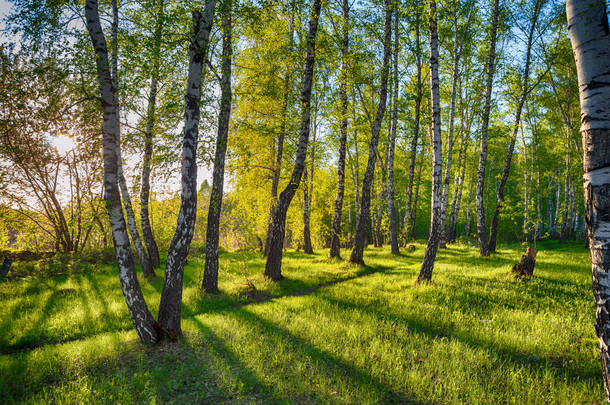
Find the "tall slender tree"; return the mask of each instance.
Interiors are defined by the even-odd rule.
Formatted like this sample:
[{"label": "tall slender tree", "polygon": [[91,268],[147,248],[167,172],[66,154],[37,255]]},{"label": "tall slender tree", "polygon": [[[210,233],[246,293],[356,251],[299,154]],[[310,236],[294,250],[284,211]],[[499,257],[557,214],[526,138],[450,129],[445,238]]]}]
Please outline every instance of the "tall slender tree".
[{"label": "tall slender tree", "polygon": [[282,280],[281,268],[285,230],[286,214],[295,193],[299,186],[305,166],[305,161],[310,130],[311,96],[314,72],[315,56],[315,48],[321,4],[321,0],[314,0],[306,41],[306,54],[301,95],[301,114],[300,133],[295,160],[294,168],[289,182],[280,195],[274,211],[271,229],[271,235],[264,275],[270,280],[277,281]]},{"label": "tall slender tree", "polygon": [[394,8],[394,41],[393,64],[393,102],[391,126],[390,133],[390,137],[388,141],[387,160],[388,173],[386,195],[387,199],[391,250],[392,254],[399,254],[398,234],[394,191],[394,161],[396,137],[398,122],[398,109],[399,81],[398,69],[399,37],[399,3],[396,1],[393,6]]},{"label": "tall slender tree", "polygon": [[532,89],[529,88],[529,75],[531,59],[531,52],[536,28],[540,11],[544,2],[543,0],[536,0],[530,23],[526,46],[525,63],[521,81],[521,87],[516,108],[511,139],[508,149],[506,159],[501,178],[496,195],[496,204],[490,228],[488,248],[490,252],[495,252],[496,248],[499,217],[500,211],[504,202],[504,189],[508,179],[516,140],[521,120],[521,116],[522,110],[528,95]]},{"label": "tall slender tree", "polygon": [[341,229],[341,221],[343,201],[345,185],[345,163],[347,144],[348,112],[348,98],[347,91],[348,69],[349,35],[349,0],[342,0],[342,14],[343,18],[342,25],[341,52],[340,95],[340,112],[341,116],[340,131],[340,140],[339,153],[337,167],[337,192],[335,200],[334,211],[331,234],[330,257],[340,258],[340,241],[339,237]]},{"label": "tall slender tree", "polygon": [[387,89],[391,51],[392,9],[391,0],[385,0],[384,54],[381,72],[381,80],[379,90],[379,103],[374,122],[372,126],[367,167],[365,173],[363,181],[360,203],[361,204],[358,223],[355,235],[354,244],[349,261],[353,263],[364,264],[363,253],[365,243],[367,226],[370,221],[371,189],[377,156],[377,149],[383,117],[386,109]]},{"label": "tall slender tree", "polygon": [[96,66],[102,106],[103,120],[104,190],[106,208],[109,216],[119,273],[119,279],[133,324],[141,341],[146,344],[152,344],[158,341],[158,335],[153,317],[149,310],[142,294],[136,274],[130,243],[125,221],[118,182],[118,170],[120,155],[119,149],[120,139],[118,105],[116,94],[117,90],[111,73],[106,42],[101,25],[97,0],[87,0],[85,4],[85,12],[87,29],[96,55]]},{"label": "tall slender tree", "polygon": [[144,135],[144,150],[141,180],[141,188],[140,195],[141,205],[140,214],[142,230],[142,234],[152,267],[158,267],[160,264],[160,259],[159,250],[152,231],[152,227],[150,221],[149,207],[151,164],[153,149],[153,131],[155,123],[156,106],[161,56],[161,45],[165,16],[165,0],[159,0],[157,6],[157,11],[153,38],[150,86],[148,101],[146,124]]},{"label": "tall slender tree", "polygon": [[415,221],[415,214],[412,201],[413,197],[413,189],[415,173],[415,169],[417,154],[417,147],[419,138],[421,110],[421,103],[423,96],[423,82],[422,77],[423,59],[421,55],[420,26],[420,14],[418,6],[416,6],[415,21],[415,55],[417,75],[417,91],[415,101],[415,114],[414,131],[410,146],[410,157],[405,208],[406,211],[404,223],[407,240],[411,238],[409,235],[415,235],[414,229]]},{"label": "tall slender tree", "polygon": [[581,130],[583,141],[584,191],[587,234],[592,261],[593,287],[596,309],[596,328],[602,365],[606,401],[610,401],[610,224],[610,59],[608,53],[610,49],[610,31],[605,0],[566,0],[568,28],[577,68],[580,98],[581,116]]},{"label": "tall slender tree", "polygon": [[203,14],[198,11],[193,11],[193,33],[190,40],[189,57],[189,65],[185,101],[184,128],[182,150],[181,185],[182,185],[181,200],[176,229],[168,252],[163,289],[161,295],[158,322],[164,333],[172,338],[181,334],[182,289],[184,269],[191,240],[193,235],[196,216],[197,194],[197,161],[196,156],[197,150],[202,78],[202,67],[205,62],[209,43],[209,37],[214,17],[215,5],[215,0],[206,0]]},{"label": "tall slender tree", "polygon": [[431,0],[429,7],[430,55],[430,77],[431,99],[432,121],[432,141],[433,157],[431,215],[429,236],[421,268],[418,277],[418,283],[430,281],[436,257],[437,250],[440,242],[442,220],[441,216],[442,202],[442,149],[440,95],[438,37],[436,0]]},{"label": "tall slender tree", "polygon": [[223,38],[221,92],[220,111],[218,119],[218,128],[213,173],[213,181],[208,214],[206,237],[206,252],[202,285],[206,292],[211,293],[218,291],[218,273],[219,269],[218,262],[219,226],[224,186],[224,180],[225,160],[230,121],[232,93],[231,86],[232,30],[232,0],[222,0],[222,24]]},{"label": "tall slender tree", "polygon": [[496,42],[499,14],[499,0],[494,0],[490,25],[489,48],[487,64],[485,99],[483,110],[481,126],[481,135],[479,165],[477,174],[476,191],[476,208],[477,230],[480,252],[481,256],[489,256],[488,241],[486,235],[486,214],[483,200],[485,188],[485,175],[487,163],[487,143],[490,111],[491,109],[491,97],[495,67],[496,47]]}]

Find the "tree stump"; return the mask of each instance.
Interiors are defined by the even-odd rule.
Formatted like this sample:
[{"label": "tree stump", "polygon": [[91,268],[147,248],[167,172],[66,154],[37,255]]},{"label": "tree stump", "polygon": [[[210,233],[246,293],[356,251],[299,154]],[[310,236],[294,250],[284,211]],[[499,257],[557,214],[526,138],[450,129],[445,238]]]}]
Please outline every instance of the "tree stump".
[{"label": "tree stump", "polygon": [[521,257],[520,261],[513,266],[512,271],[517,279],[521,279],[525,278],[528,279],[532,277],[535,265],[535,259],[537,251],[529,246],[525,253]]},{"label": "tree stump", "polygon": [[12,259],[8,258],[5,258],[1,266],[0,267],[0,277],[7,275],[11,267],[12,261]]}]

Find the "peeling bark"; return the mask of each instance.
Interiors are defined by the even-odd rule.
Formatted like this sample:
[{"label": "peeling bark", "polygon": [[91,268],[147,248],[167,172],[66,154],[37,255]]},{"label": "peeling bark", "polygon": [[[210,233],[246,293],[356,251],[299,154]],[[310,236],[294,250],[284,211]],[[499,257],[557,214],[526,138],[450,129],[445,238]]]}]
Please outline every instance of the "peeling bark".
[{"label": "peeling bark", "polygon": [[197,198],[197,159],[198,127],[200,115],[200,108],[202,73],[202,68],[206,57],[209,44],[209,36],[213,22],[215,4],[215,0],[207,0],[203,14],[198,11],[193,11],[193,32],[190,40],[189,57],[189,64],[185,102],[185,113],[182,152],[181,182],[182,186],[180,210],[178,216],[176,230],[170,245],[167,258],[165,276],[160,305],[158,321],[165,334],[172,338],[182,334],[181,327],[182,292],[184,268],[195,225]]},{"label": "peeling bark", "polygon": [[429,5],[430,9],[429,25],[430,37],[430,81],[433,136],[432,137],[433,160],[432,175],[432,189],[430,229],[426,250],[417,281],[419,283],[426,283],[430,282],[438,248],[440,242],[442,221],[442,149],[441,126],[440,92],[439,69],[439,60],[436,1],[432,0]]},{"label": "peeling bark", "polygon": [[606,10],[606,2],[597,0],[567,0],[566,4],[568,27],[577,68],[579,86],[581,113],[581,130],[583,141],[583,151],[585,212],[588,241],[592,260],[593,288],[596,311],[595,325],[598,338],[604,383],[606,401],[610,400],[610,255],[610,54],[610,32]]},{"label": "peeling bark", "polygon": [[158,338],[154,319],[149,311],[140,288],[136,274],[128,235],[122,208],[120,192],[118,184],[119,145],[120,141],[119,124],[115,85],[111,75],[106,41],[101,27],[97,0],[87,0],[85,4],[85,12],[87,29],[96,55],[96,66],[100,92],[103,116],[103,130],[104,184],[106,207],[109,216],[119,272],[119,277],[122,289],[133,324],[141,341],[146,344],[152,344],[157,342]]}]

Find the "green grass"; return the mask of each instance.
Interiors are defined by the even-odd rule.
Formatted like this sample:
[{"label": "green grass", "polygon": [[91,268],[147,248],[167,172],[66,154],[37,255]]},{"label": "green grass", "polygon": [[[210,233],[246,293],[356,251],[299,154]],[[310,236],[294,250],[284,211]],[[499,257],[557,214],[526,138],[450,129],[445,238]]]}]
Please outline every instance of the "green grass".
[{"label": "green grass", "polygon": [[[458,245],[440,251],[431,286],[414,285],[424,249],[420,244],[415,252],[394,258],[387,249],[366,249],[366,268],[327,259],[327,250],[310,256],[290,251],[284,255],[283,273],[287,278],[277,285],[263,280],[264,260],[257,254],[246,254],[248,276],[259,289],[256,295],[247,295],[241,253],[221,254],[220,295],[204,296],[198,290],[203,262],[200,257],[190,257],[185,276],[183,327],[186,336],[178,343],[149,348],[140,345],[133,332],[114,269],[108,266],[77,275],[0,282],[0,403],[261,403],[383,404],[392,403],[553,403],[593,403],[602,399],[603,389],[593,324],[594,317],[588,252],[582,248],[547,242],[538,255],[535,276],[530,282],[515,281],[508,273],[521,254],[519,246],[503,249],[489,258],[479,258],[477,249]],[[162,280],[141,283],[152,312],[156,313]]]}]

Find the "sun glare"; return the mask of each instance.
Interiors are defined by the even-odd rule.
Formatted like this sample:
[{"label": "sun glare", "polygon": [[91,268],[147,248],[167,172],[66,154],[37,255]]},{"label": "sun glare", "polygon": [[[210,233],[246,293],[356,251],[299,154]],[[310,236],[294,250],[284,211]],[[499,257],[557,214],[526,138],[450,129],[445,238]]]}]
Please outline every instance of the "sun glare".
[{"label": "sun glare", "polygon": [[66,135],[59,135],[53,139],[53,144],[58,152],[62,156],[66,154],[70,151],[75,148],[76,144],[72,138]]}]

